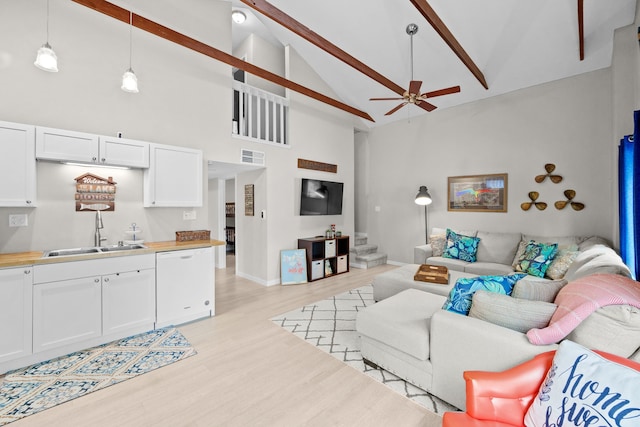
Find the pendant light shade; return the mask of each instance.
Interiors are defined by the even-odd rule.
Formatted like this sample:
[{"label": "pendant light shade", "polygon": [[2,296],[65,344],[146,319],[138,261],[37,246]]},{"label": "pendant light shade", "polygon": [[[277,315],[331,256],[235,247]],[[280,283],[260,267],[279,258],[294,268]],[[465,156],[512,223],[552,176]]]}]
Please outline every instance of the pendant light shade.
[{"label": "pendant light shade", "polygon": [[128,68],[123,75],[121,89],[124,91],[132,93],[138,93],[139,91],[138,86],[137,77],[134,72],[131,68]]},{"label": "pendant light shade", "polygon": [[130,10],[130,43],[129,68],[123,73],[122,80],[121,89],[126,92],[133,93],[139,93],[138,84],[138,80],[131,66],[132,60],[132,13]]},{"label": "pendant light shade", "polygon": [[37,56],[34,65],[40,69],[45,71],[52,72],[58,72],[57,61],[57,56],[53,50],[49,43],[49,0],[47,0],[47,9],[46,32],[46,40],[45,44],[40,47],[37,53]]}]

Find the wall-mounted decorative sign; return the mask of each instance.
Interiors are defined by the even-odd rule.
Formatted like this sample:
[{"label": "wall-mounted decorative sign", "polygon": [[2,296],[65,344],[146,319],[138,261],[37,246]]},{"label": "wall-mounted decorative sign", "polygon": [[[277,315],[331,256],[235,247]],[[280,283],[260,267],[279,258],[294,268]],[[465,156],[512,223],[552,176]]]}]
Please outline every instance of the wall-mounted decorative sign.
[{"label": "wall-mounted decorative sign", "polygon": [[333,173],[337,173],[337,165],[333,164],[324,163],[310,160],[302,159],[298,158],[298,168],[300,168],[320,171]]},{"label": "wall-mounted decorative sign", "polygon": [[76,192],[75,197],[76,207],[76,211],[115,211],[115,206],[116,183],[111,176],[106,179],[90,173],[86,173],[74,179],[76,180]]},{"label": "wall-mounted decorative sign", "polygon": [[254,216],[254,185],[252,184],[249,184],[245,185],[245,216]]},{"label": "wall-mounted decorative sign", "polygon": [[485,212],[507,212],[507,173],[495,174],[469,176],[448,177],[448,211]]},{"label": "wall-mounted decorative sign", "polygon": [[574,210],[579,211],[583,210],[585,206],[582,202],[574,202],[573,200],[576,194],[575,190],[569,189],[564,191],[564,194],[567,199],[566,201],[556,201],[554,204],[556,209],[560,210],[564,209],[569,204]]}]

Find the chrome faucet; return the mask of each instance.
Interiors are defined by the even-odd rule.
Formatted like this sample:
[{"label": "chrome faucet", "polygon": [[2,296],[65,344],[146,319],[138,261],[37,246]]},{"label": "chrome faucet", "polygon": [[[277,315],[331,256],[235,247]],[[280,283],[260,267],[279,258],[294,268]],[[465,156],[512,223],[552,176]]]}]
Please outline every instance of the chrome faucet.
[{"label": "chrome faucet", "polygon": [[101,237],[101,233],[100,230],[104,228],[101,213],[102,212],[98,210],[97,212],[96,210],[95,227],[94,246],[99,247],[101,246],[102,242],[106,240],[106,238]]}]

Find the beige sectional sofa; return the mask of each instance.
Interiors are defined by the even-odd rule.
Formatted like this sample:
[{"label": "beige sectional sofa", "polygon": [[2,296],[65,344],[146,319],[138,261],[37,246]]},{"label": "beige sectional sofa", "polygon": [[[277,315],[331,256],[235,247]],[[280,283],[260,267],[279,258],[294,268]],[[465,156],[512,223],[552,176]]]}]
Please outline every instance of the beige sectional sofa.
[{"label": "beige sectional sofa", "polygon": [[[629,277],[629,271],[615,251],[603,239],[596,237],[547,237],[523,235],[516,233],[491,233],[479,231],[475,234],[481,238],[478,248],[476,264],[434,256],[431,245],[416,247],[416,265],[408,265],[381,275],[374,280],[374,296],[378,302],[357,314],[356,328],[360,336],[363,358],[395,374],[461,409],[465,409],[465,386],[462,374],[465,370],[502,371],[525,361],[537,354],[556,348],[558,344],[544,345],[532,345],[523,331],[514,330],[497,322],[487,321],[483,316],[471,317],[443,310],[447,292],[434,292],[428,287],[447,286],[427,284],[410,280],[407,273],[417,271],[418,264],[425,263],[448,266],[453,277],[472,277],[476,275],[514,273],[513,261],[521,241],[557,242],[562,246],[577,248],[578,253],[568,267],[562,280],[535,278],[538,282],[561,289],[562,284],[596,273],[612,273]],[[582,343],[591,348],[597,348],[640,361],[640,310],[631,305],[602,307],[592,314],[567,338]],[[526,308],[538,304],[548,309],[548,301],[525,301]],[[393,272],[404,270],[403,278],[394,277]],[[524,288],[526,282],[536,284],[531,279],[515,285]],[[516,310],[510,314],[514,317],[524,314]],[[477,299],[474,295],[473,309]]]}]

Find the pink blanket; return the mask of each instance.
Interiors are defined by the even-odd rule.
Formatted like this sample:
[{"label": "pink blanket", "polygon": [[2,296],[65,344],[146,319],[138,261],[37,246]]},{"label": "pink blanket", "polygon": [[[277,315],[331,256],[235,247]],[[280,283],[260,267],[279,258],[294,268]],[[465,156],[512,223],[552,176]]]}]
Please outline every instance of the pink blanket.
[{"label": "pink blanket", "polygon": [[548,326],[541,329],[534,328],[528,331],[526,335],[532,344],[541,345],[556,343],[563,339],[594,311],[601,307],[609,305],[622,305],[626,304],[640,308],[640,284],[632,279],[623,276],[612,274],[596,274],[581,278],[569,283],[561,289],[556,298],[555,303],[558,307],[552,317]]}]

